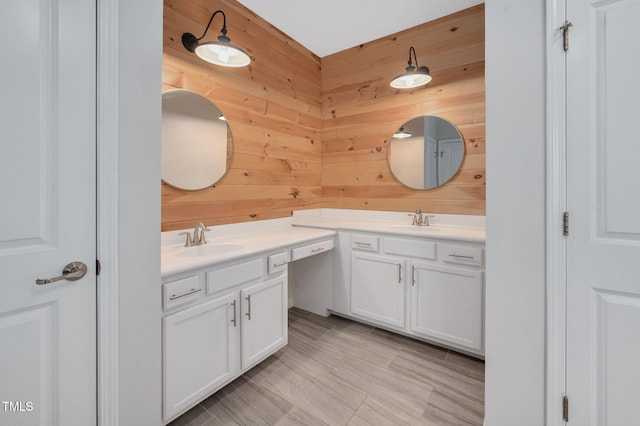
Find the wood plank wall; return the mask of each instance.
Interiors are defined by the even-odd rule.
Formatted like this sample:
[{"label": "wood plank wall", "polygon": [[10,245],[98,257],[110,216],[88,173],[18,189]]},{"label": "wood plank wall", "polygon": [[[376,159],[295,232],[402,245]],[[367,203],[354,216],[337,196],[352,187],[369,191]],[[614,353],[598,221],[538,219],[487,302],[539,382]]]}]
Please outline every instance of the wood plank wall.
[{"label": "wood plank wall", "polygon": [[[413,211],[417,208],[430,212],[461,214],[485,214],[485,97],[484,74],[484,5],[480,5],[428,23],[322,58],[322,148],[322,203],[324,207],[400,211]],[[433,115],[447,119],[458,127],[465,139],[466,153],[460,172],[450,181],[440,188],[424,191],[409,189],[394,178],[387,163],[387,153],[391,135],[406,121],[421,115]],[[428,65],[434,80],[425,87],[409,90],[397,90],[389,86],[390,80],[405,70],[410,46],[415,48],[419,65]]]},{"label": "wood plank wall", "polygon": [[[289,216],[294,209],[321,207],[321,104],[320,59],[268,23],[233,0],[164,0],[164,24],[163,89],[185,88],[205,96],[218,106],[228,120],[234,139],[234,153],[231,170],[213,187],[191,193],[162,184],[162,231],[189,228],[201,220],[208,225],[240,222]],[[251,66],[242,68],[225,68],[205,63],[182,47],[181,36],[185,31],[201,36],[213,11],[220,9],[225,12],[229,36],[233,43],[243,48],[252,58]],[[222,26],[222,16],[216,16],[205,40],[216,40]]]},{"label": "wood plank wall", "polygon": [[[191,193],[162,184],[162,231],[189,228],[201,220],[210,225],[240,222],[289,216],[293,210],[324,207],[383,210],[413,210],[418,207],[430,212],[484,214],[484,8],[479,6],[321,59],[234,0],[164,0],[163,90],[183,88],[197,92],[213,101],[227,118],[234,137],[235,150],[231,170],[213,187]],[[397,182],[390,173],[386,160],[388,141],[392,133],[405,121],[422,114],[441,116],[456,124],[464,136],[467,150],[462,171],[444,187],[427,191],[412,190]],[[229,37],[252,56],[251,66],[238,69],[224,68],[204,63],[182,47],[181,38],[183,31],[201,35],[213,10],[225,10]],[[405,68],[410,45],[415,47],[420,65],[427,64],[432,71],[433,82],[425,88],[403,92],[390,88],[387,82]],[[217,15],[206,39],[216,39],[221,26],[221,17]]]}]

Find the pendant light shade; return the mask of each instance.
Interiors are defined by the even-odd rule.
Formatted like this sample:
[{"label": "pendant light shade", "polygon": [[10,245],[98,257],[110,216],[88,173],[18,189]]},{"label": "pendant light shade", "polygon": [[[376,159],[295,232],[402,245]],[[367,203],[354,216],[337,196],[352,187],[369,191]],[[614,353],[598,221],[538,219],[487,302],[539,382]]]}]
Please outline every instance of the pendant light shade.
[{"label": "pendant light shade", "polygon": [[[226,16],[222,10],[218,10],[213,13],[205,30],[202,36],[197,39],[192,33],[184,33],[182,36],[182,42],[185,48],[190,51],[195,53],[198,57],[207,62],[218,65],[228,67],[242,67],[250,64],[251,59],[247,53],[242,49],[230,43],[230,38],[226,36],[227,31],[226,24]],[[223,17],[223,25],[220,36],[218,36],[218,41],[200,43],[200,40],[205,37],[214,18],[220,12]]]},{"label": "pendant light shade", "polygon": [[[405,70],[405,72],[395,77],[390,83],[391,88],[404,89],[413,88],[425,85],[431,81],[432,77],[430,76],[428,67],[424,66],[418,66],[416,54],[414,48],[410,46],[408,65]],[[412,61],[412,51],[413,53],[413,59],[415,59],[416,66],[414,68]]]},{"label": "pendant light shade", "polygon": [[402,125],[395,134],[394,132],[393,138],[398,139],[408,138],[412,136],[412,134],[411,133],[406,131]]}]

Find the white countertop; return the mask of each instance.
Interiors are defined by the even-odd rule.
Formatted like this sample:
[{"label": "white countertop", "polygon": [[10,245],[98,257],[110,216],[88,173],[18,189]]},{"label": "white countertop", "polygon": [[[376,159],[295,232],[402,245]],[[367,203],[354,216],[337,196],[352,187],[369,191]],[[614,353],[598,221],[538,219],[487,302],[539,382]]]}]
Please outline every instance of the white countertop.
[{"label": "white countertop", "polygon": [[[249,232],[239,233],[220,232],[221,235],[216,235],[217,227],[212,227],[211,231],[207,233],[207,245],[184,248],[184,237],[178,242],[176,237],[177,231],[162,234],[172,234],[167,237],[163,236],[163,244],[161,248],[161,276],[163,277],[244,257],[314,241],[336,235],[334,230],[298,227],[291,227],[288,221],[277,226],[266,226],[262,230],[254,229]],[[188,250],[206,249],[220,247],[221,251],[212,253],[205,256],[182,256]]]},{"label": "white countertop", "polygon": [[[245,257],[316,241],[335,235],[337,230],[358,231],[380,233],[445,240],[454,240],[479,243],[484,243],[486,238],[484,216],[435,214],[431,216],[431,226],[413,226],[407,212],[386,212],[338,209],[315,209],[294,212],[293,217],[252,222],[213,226],[206,236],[208,243],[202,246],[184,248],[184,236],[178,236],[179,231],[162,232],[161,261],[161,276],[164,277]],[[186,256],[187,253],[197,253],[203,251],[202,256]]]},{"label": "white countertop", "polygon": [[463,217],[459,215],[433,215],[430,226],[419,226],[411,225],[411,219],[407,213],[374,212],[366,211],[337,211],[333,209],[320,209],[323,211],[307,212],[302,211],[294,215],[292,225],[302,227],[311,227],[325,229],[357,231],[383,233],[416,237],[426,237],[436,239],[465,241],[482,243],[486,242],[486,230],[484,226],[484,217],[473,216]]}]

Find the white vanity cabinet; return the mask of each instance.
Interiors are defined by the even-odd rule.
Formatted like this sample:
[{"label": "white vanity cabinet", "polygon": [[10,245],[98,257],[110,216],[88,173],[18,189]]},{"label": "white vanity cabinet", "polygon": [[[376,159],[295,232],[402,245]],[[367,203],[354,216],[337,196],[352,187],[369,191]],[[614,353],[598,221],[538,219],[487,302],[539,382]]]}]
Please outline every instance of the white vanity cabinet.
[{"label": "white vanity cabinet", "polygon": [[416,261],[412,262],[412,273],[410,330],[420,336],[431,338],[478,352],[483,352],[484,308],[484,278],[482,268],[484,262],[483,247],[474,244],[454,243],[438,243],[438,263],[433,263]]},{"label": "white vanity cabinet", "polygon": [[[206,295],[199,291],[196,299],[190,300],[189,307],[166,315],[163,319],[163,353],[164,419],[166,423],[287,344],[287,270],[278,269],[269,276],[266,264],[267,255],[254,259],[208,269],[186,278],[192,288],[200,280],[206,281]],[[171,286],[178,282],[184,288],[185,277],[164,283],[166,293],[172,293]],[[196,292],[188,294],[185,298],[193,298]]]},{"label": "white vanity cabinet", "polygon": [[484,321],[484,244],[476,242],[445,241],[434,238],[358,232],[340,232],[338,238],[340,242],[334,263],[344,268],[334,274],[334,312],[377,325],[404,334],[455,348],[478,355],[483,355]]},{"label": "white vanity cabinet", "polygon": [[[185,255],[185,250],[197,250],[204,247],[168,247],[164,258],[165,274],[163,278],[163,420],[166,424],[280,349],[288,343],[288,305],[289,279],[302,307],[326,314],[332,300],[332,292],[334,231],[280,228],[259,233],[253,233],[245,239],[234,237],[234,244],[248,247],[245,253],[234,252],[226,257],[220,255],[209,258]],[[296,280],[294,262],[300,262],[308,271],[300,271]]]}]

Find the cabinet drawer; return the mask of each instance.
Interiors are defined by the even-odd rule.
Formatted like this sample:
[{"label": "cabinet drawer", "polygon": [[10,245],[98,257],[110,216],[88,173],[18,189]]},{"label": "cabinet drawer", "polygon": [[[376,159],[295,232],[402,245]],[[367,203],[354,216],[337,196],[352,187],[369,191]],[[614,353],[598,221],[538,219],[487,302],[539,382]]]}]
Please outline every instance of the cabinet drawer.
[{"label": "cabinet drawer", "polygon": [[207,294],[212,294],[217,292],[237,285],[243,283],[258,279],[262,277],[265,270],[264,265],[264,259],[260,258],[251,261],[224,267],[210,271],[206,273]]},{"label": "cabinet drawer", "polygon": [[366,251],[377,252],[379,247],[379,237],[375,236],[367,235],[353,235],[352,237],[351,246],[353,250],[361,250]]},{"label": "cabinet drawer", "polygon": [[398,255],[428,260],[436,260],[436,243],[430,241],[426,241],[405,239],[385,237],[383,243],[384,252],[388,254]]},{"label": "cabinet drawer", "polygon": [[288,264],[290,260],[289,252],[287,251],[268,256],[268,271],[270,275],[287,270]]},{"label": "cabinet drawer", "polygon": [[202,285],[199,274],[170,282],[163,285],[163,308],[166,310],[179,306],[185,305],[190,303],[197,299],[201,295],[202,289]]},{"label": "cabinet drawer", "polygon": [[293,261],[314,255],[324,251],[332,250],[334,246],[333,239],[329,239],[331,240],[327,240],[293,249],[292,252],[292,259]]},{"label": "cabinet drawer", "polygon": [[480,247],[471,247],[451,245],[441,244],[442,258],[444,263],[463,264],[477,266],[483,266],[483,249]]}]

